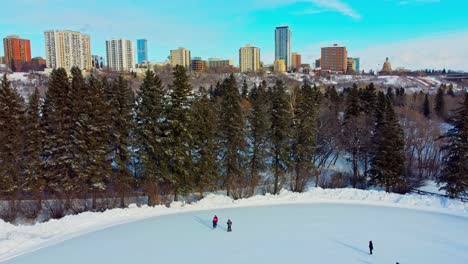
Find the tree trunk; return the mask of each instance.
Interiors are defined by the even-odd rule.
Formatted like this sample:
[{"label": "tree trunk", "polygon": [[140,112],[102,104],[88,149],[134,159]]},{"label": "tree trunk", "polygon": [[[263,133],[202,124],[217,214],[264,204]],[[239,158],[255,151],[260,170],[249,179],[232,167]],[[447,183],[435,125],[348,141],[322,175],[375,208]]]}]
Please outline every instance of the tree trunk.
[{"label": "tree trunk", "polygon": [[[96,195],[96,190],[93,190],[92,193],[92,210],[95,211],[96,211],[97,206],[96,202],[97,198],[96,200],[97,193]],[[86,203],[86,195],[85,197],[85,205]]]},{"label": "tree trunk", "polygon": [[293,191],[297,192],[301,192],[299,184],[300,178],[301,177],[300,172],[300,164],[298,161],[295,166],[296,173],[295,186],[295,190]]},{"label": "tree trunk", "polygon": [[318,186],[319,178],[320,173],[321,175],[321,171],[319,171],[316,173],[315,180],[315,188],[319,187]]},{"label": "tree trunk", "polygon": [[279,163],[278,158],[276,155],[275,164],[275,176],[274,189],[274,193],[272,194],[278,194],[279,177]]},{"label": "tree trunk", "polygon": [[353,154],[353,188],[356,188],[358,180],[359,175],[358,168],[358,158],[359,150],[356,148]]},{"label": "tree trunk", "polygon": [[38,212],[42,211],[42,207],[43,193],[42,191],[38,191],[36,194],[37,208]]},{"label": "tree trunk", "polygon": [[120,196],[120,208],[124,208],[125,206],[125,192],[122,190],[121,189],[119,194]]},{"label": "tree trunk", "polygon": [[148,206],[155,206],[159,204],[159,185],[156,183],[148,183],[147,189],[148,201]]}]

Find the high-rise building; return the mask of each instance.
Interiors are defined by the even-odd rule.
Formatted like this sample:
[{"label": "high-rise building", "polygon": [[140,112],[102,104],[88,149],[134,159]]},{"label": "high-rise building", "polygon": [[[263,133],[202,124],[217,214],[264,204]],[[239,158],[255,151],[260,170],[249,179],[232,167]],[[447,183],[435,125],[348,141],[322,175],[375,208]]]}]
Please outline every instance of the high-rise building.
[{"label": "high-rise building", "polygon": [[295,71],[299,68],[302,63],[301,58],[301,54],[297,53],[298,52],[293,52],[292,55],[291,70]]},{"label": "high-rise building", "polygon": [[349,73],[356,73],[356,67],[354,58],[347,58],[347,68],[346,72]]},{"label": "high-rise building", "polygon": [[134,55],[134,49],[132,41],[125,39],[119,38],[121,39],[117,39],[107,40],[106,43],[107,66],[110,70],[115,71],[122,72],[129,71],[133,70],[135,66]]},{"label": "high-rise building", "polygon": [[137,58],[138,64],[142,64],[144,62],[148,62],[148,57],[147,44],[147,40],[145,39],[138,39],[137,42]]},{"label": "high-rise building", "polygon": [[95,68],[103,68],[104,66],[104,61],[102,56],[96,55],[92,55],[92,67]]},{"label": "high-rise building", "polygon": [[176,50],[171,50],[170,53],[170,61],[172,66],[174,67],[177,65],[183,66],[187,69],[190,69],[191,61],[191,59],[190,54],[191,56],[190,50],[181,47]]},{"label": "high-rise building", "polygon": [[197,72],[202,72],[206,70],[207,66],[207,62],[199,57],[194,57],[196,58],[191,59],[191,70]]},{"label": "high-rise building", "polygon": [[282,73],[286,72],[286,68],[285,61],[283,59],[277,58],[276,60],[275,58],[274,65],[274,72],[281,73]]},{"label": "high-rise building", "polygon": [[240,71],[243,72],[254,72],[259,70],[260,68],[260,49],[251,45],[247,44],[245,47],[241,47],[239,50],[239,63]]},{"label": "high-rise building", "polygon": [[13,70],[17,72],[22,71],[22,66],[23,64],[31,61],[31,55],[30,40],[26,39],[20,39],[18,35],[13,35],[7,37],[3,39],[4,49],[4,63],[8,65]]},{"label": "high-rise building", "polygon": [[360,58],[354,58],[355,64],[355,72],[358,73],[360,72]]},{"label": "high-rise building", "polygon": [[233,60],[227,60],[215,58],[209,58],[208,61],[208,67],[211,68],[228,67],[232,67],[233,65]]},{"label": "high-rise building", "polygon": [[45,32],[46,60],[48,68],[62,68],[69,70],[73,67],[77,67],[81,69],[91,69],[91,53],[90,36],[76,31],[62,30],[51,30]]},{"label": "high-rise building", "polygon": [[291,32],[288,26],[283,26],[279,27],[276,27],[275,32],[275,59],[283,59],[285,62],[287,71],[291,70],[291,66],[292,62],[291,57]]},{"label": "high-rise building", "polygon": [[321,60],[320,58],[318,59],[316,59],[315,62],[315,68],[320,68],[321,66],[321,62],[320,64]]},{"label": "high-rise building", "polygon": [[331,47],[325,47],[321,48],[321,61],[320,59],[321,69],[324,70],[334,72],[339,72],[346,73],[347,67],[347,51],[345,46],[341,47],[336,44]]},{"label": "high-rise building", "polygon": [[0,64],[4,64],[4,56],[0,56]]}]

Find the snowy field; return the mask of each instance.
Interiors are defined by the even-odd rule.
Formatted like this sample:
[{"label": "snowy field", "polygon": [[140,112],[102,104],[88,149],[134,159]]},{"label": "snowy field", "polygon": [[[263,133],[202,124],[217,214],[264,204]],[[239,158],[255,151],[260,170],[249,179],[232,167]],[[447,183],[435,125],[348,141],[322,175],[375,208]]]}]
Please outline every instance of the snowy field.
[{"label": "snowy field", "polygon": [[[458,201],[428,196],[388,194],[384,192],[347,189],[330,190],[317,188],[303,194],[284,192],[276,196],[269,195],[234,201],[224,196],[211,195],[199,202],[191,205],[174,204],[169,208],[162,207],[151,208],[147,207],[110,210],[104,213],[86,213],[32,226],[14,226],[0,221],[0,261],[13,264],[32,263],[100,263],[280,263],[414,263],[468,263],[468,205]],[[211,220],[214,214],[218,215],[221,225],[215,230],[211,229]],[[233,233],[227,233],[225,221],[230,217],[233,222]],[[367,243],[371,239],[374,243],[374,255],[368,255]]]}]

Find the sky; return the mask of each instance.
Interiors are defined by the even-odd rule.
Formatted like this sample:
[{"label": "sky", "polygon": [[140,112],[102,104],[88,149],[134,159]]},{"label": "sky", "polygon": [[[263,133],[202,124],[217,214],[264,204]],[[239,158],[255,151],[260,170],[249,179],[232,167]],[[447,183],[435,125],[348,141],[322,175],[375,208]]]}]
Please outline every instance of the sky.
[{"label": "sky", "polygon": [[362,70],[380,69],[388,56],[394,68],[403,67],[411,69],[442,68],[468,71],[468,1],[462,0],[232,0],[95,0],[3,0],[0,18],[0,37],[15,34],[31,40],[32,55],[45,57],[44,31],[54,29],[76,30],[91,35],[91,53],[105,57],[105,40],[116,38],[125,38],[135,41],[141,38],[148,39],[149,61],[166,61],[170,50],[182,47],[191,49],[191,55],[207,59],[211,57],[231,59],[238,65],[238,49],[248,43],[261,48],[261,59],[266,65],[274,61],[274,30],[276,26],[288,25],[292,32],[292,51],[301,53],[303,63],[314,63],[320,56],[320,46],[346,45],[349,57],[360,57]]}]

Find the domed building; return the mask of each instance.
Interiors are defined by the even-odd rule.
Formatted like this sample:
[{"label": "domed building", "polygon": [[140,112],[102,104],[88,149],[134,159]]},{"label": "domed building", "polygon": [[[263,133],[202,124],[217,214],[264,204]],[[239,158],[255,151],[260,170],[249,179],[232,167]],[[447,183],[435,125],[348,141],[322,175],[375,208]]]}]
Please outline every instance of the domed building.
[{"label": "domed building", "polygon": [[389,73],[393,71],[392,68],[391,64],[387,56],[385,63],[384,61],[383,67],[381,72],[388,73]]}]

